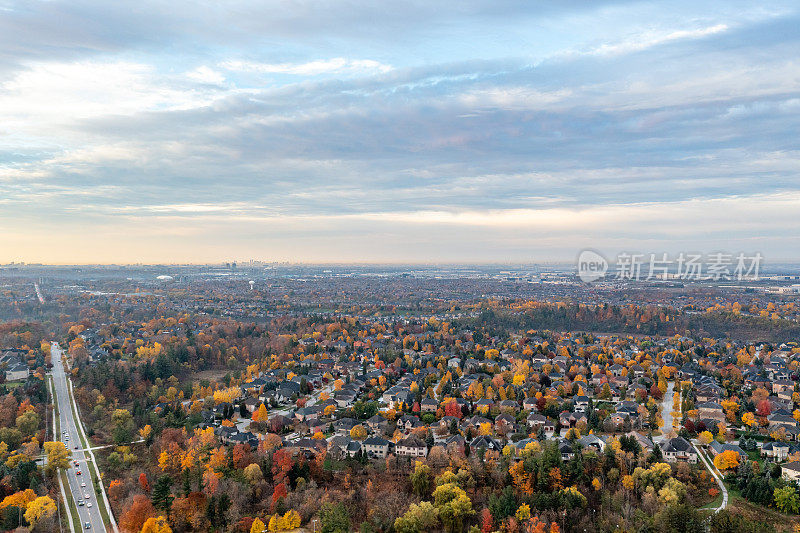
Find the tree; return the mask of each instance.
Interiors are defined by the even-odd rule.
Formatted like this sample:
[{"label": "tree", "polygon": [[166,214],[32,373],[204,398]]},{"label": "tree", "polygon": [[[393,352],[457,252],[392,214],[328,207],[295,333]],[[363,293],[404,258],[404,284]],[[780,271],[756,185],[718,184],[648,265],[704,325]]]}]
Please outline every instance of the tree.
[{"label": "tree", "polygon": [[284,514],[283,518],[286,529],[292,530],[298,528],[301,524],[301,518],[298,512],[294,510],[289,510]]},{"label": "tree", "polygon": [[474,514],[471,501],[463,489],[454,483],[444,483],[436,488],[433,493],[434,501],[434,505],[439,511],[440,518],[448,531],[452,532],[461,531],[463,528],[464,520]]},{"label": "tree", "polygon": [[251,418],[253,422],[260,423],[266,423],[269,419],[269,415],[265,405],[262,403],[257,410],[253,413]]},{"label": "tree", "polygon": [[34,410],[26,411],[16,418],[16,428],[21,432],[22,436],[26,438],[31,436],[38,430],[40,423],[40,418]]},{"label": "tree", "polygon": [[157,508],[168,512],[173,500],[173,497],[171,493],[171,488],[173,481],[171,477],[167,475],[162,475],[157,480],[153,490],[152,499],[154,505]]},{"label": "tree", "polygon": [[172,533],[172,530],[169,525],[166,519],[162,516],[148,518],[145,522],[142,528],[141,533]]},{"label": "tree", "polygon": [[522,504],[516,511],[515,515],[518,520],[522,522],[530,519],[531,515],[530,508],[528,504]]},{"label": "tree", "polygon": [[133,501],[129,509],[121,517],[119,524],[123,532],[128,533],[138,533],[141,529],[147,519],[155,516],[156,512],[148,497],[137,493],[134,497]]},{"label": "tree", "polygon": [[488,508],[484,508],[481,512],[480,525],[481,523],[481,533],[491,533],[493,530],[493,518],[491,512]]},{"label": "tree", "polygon": [[339,503],[325,503],[319,511],[321,528],[321,533],[348,533],[350,530],[350,519],[347,511],[343,504]]},{"label": "tree", "polygon": [[355,439],[360,441],[365,439],[367,435],[366,430],[362,424],[357,424],[350,430],[350,434],[351,438]]},{"label": "tree", "polygon": [[770,416],[772,407],[771,402],[765,398],[757,403],[756,410],[756,414],[760,417],[765,417]]},{"label": "tree", "polygon": [[432,475],[431,474],[431,468],[427,465],[417,460],[415,464],[415,470],[410,475],[410,479],[413,491],[417,495],[422,498],[426,497],[430,491]]},{"label": "tree", "polygon": [[112,434],[116,444],[128,444],[132,439],[134,431],[134,424],[132,416],[128,410],[124,409],[116,409],[112,415],[112,421],[113,425]]},{"label": "tree", "polygon": [[41,496],[29,503],[24,514],[25,520],[30,524],[32,528],[35,528],[37,523],[41,521],[53,518],[56,512],[56,506],[54,501],[48,496]]},{"label": "tree", "polygon": [[697,510],[686,504],[681,505],[670,505],[655,516],[655,523],[661,525],[660,530],[668,532],[695,533],[705,533],[705,523]]},{"label": "tree", "polygon": [[708,445],[713,441],[713,434],[709,431],[702,431],[698,436],[698,438],[702,444],[707,446]]},{"label": "tree", "polygon": [[796,514],[800,508],[800,500],[794,487],[788,485],[774,490],[773,496],[776,507],[780,512]]},{"label": "tree", "polygon": [[264,532],[266,528],[264,523],[257,516],[253,521],[253,522],[250,528],[250,533],[262,533]]},{"label": "tree", "polygon": [[753,427],[757,424],[757,422],[755,417],[752,412],[747,412],[742,415],[742,422],[748,426]]},{"label": "tree", "polygon": [[434,530],[438,524],[439,520],[438,510],[430,502],[424,501],[419,504],[412,504],[404,515],[396,519],[394,523],[396,533],[423,533]]},{"label": "tree", "polygon": [[263,474],[259,464],[252,463],[243,469],[243,474],[250,484],[253,485],[263,480]]},{"label": "tree", "polygon": [[72,453],[63,442],[57,441],[52,442],[44,442],[44,449],[47,455],[47,465],[48,471],[52,474],[55,469],[65,469],[69,468],[69,463]]},{"label": "tree", "polygon": [[718,470],[722,471],[737,468],[739,465],[739,453],[732,450],[725,450],[718,454],[714,459],[714,464]]},{"label": "tree", "polygon": [[152,429],[151,425],[147,424],[139,430],[139,434],[142,439],[149,443],[150,442],[150,438],[152,435]]}]

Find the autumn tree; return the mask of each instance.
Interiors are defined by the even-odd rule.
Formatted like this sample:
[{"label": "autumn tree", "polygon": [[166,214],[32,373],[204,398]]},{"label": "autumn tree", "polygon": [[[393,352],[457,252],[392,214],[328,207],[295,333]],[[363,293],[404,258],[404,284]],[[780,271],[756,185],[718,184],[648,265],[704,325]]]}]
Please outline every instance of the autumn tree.
[{"label": "autumn tree", "polygon": [[739,453],[733,450],[724,450],[715,457],[713,462],[716,468],[721,471],[725,470],[736,469],[739,465]]},{"label": "autumn tree", "polygon": [[134,496],[130,507],[122,516],[119,522],[120,527],[124,533],[139,533],[147,519],[155,516],[156,512],[149,498],[140,494]]},{"label": "autumn tree", "polygon": [[367,436],[366,430],[362,424],[356,424],[350,431],[350,436],[354,439],[359,441],[364,440]]},{"label": "autumn tree", "polygon": [[147,519],[144,524],[142,528],[141,533],[172,533],[172,530],[169,525],[165,517],[161,516],[156,517],[152,517]]},{"label": "autumn tree", "polygon": [[269,414],[265,405],[262,403],[253,413],[251,417],[252,421],[261,424],[268,422],[269,418]]},{"label": "autumn tree", "polygon": [[431,468],[427,465],[419,461],[416,461],[414,470],[410,475],[410,480],[413,492],[423,499],[429,494],[431,486],[432,478]]},{"label": "autumn tree", "polygon": [[115,444],[124,444],[128,443],[132,440],[134,432],[134,424],[132,416],[128,410],[124,409],[116,409],[112,415],[112,423],[113,425],[112,434]]},{"label": "autumn tree", "polygon": [[266,529],[264,522],[257,517],[253,521],[249,531],[252,533],[263,533]]},{"label": "autumn tree", "polygon": [[438,509],[434,507],[431,502],[424,501],[418,504],[411,504],[407,512],[403,515],[395,520],[394,526],[396,533],[423,533],[435,530],[439,522],[439,516]]},{"label": "autumn tree", "polygon": [[48,474],[52,475],[56,469],[67,469],[71,465],[69,463],[72,453],[63,442],[59,441],[44,442],[44,449],[47,456],[47,468]]},{"label": "autumn tree", "polygon": [[441,520],[447,530],[451,532],[461,531],[465,520],[475,514],[471,501],[463,489],[454,483],[445,483],[437,487],[433,492],[434,506],[438,509]]},{"label": "autumn tree", "polygon": [[41,496],[29,503],[24,514],[25,520],[30,524],[32,529],[35,529],[38,523],[51,520],[56,515],[56,505],[52,498],[48,496]]}]

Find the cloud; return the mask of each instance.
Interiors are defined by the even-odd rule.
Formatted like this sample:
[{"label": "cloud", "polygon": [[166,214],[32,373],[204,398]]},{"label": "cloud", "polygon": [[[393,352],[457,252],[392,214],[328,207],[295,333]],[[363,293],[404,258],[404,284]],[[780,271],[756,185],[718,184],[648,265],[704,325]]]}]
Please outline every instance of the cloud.
[{"label": "cloud", "polygon": [[[30,28],[51,30],[59,13],[67,26],[52,37],[52,54],[20,34],[20,57],[0,56],[0,187],[0,228],[10,233],[0,245],[28,254],[13,259],[55,260],[94,237],[95,249],[142,260],[199,260],[242,255],[310,260],[572,258],[575,248],[593,241],[609,247],[711,246],[740,247],[752,242],[773,252],[800,257],[795,236],[800,148],[797,142],[800,63],[795,59],[799,39],[790,22],[798,18],[789,4],[770,10],[729,2],[700,7],[688,2],[646,10],[639,4],[579,2],[542,12],[511,3],[459,2],[449,10],[352,2],[348,12],[328,3],[300,3],[273,13],[242,4],[241,9],[184,10],[186,21],[149,4],[126,35],[81,35],[88,13],[121,26],[118,12],[86,1],[72,5],[50,3],[26,12]],[[356,32],[353,20],[369,15],[375,24]],[[16,6],[11,18],[26,18]]]},{"label": "cloud", "polygon": [[377,72],[391,72],[392,67],[373,60],[359,59],[361,60],[347,59],[339,57],[325,60],[318,60],[301,63],[265,63],[249,61],[233,60],[222,62],[219,66],[226,70],[266,74],[287,74],[299,76],[314,76],[324,74],[331,74]]},{"label": "cloud", "polygon": [[215,84],[222,84],[225,80],[225,76],[222,74],[206,66],[201,66],[185,74],[189,79],[195,81],[202,83]]},{"label": "cloud", "polygon": [[663,32],[648,32],[613,44],[609,43],[603,44],[593,49],[588,53],[600,55],[615,55],[641,51],[653,47],[676,41],[691,39],[699,39],[720,33],[729,30],[728,24],[714,24],[716,25],[702,28],[687,30],[678,30]]}]

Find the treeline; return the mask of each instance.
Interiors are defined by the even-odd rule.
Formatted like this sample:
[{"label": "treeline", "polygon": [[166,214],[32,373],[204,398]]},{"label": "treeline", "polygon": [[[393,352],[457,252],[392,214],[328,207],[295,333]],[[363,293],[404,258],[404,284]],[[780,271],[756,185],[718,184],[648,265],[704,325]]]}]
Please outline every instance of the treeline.
[{"label": "treeline", "polygon": [[800,336],[800,324],[782,319],[773,319],[742,315],[730,312],[715,312],[691,314],[667,307],[645,306],[618,306],[605,304],[594,306],[549,303],[523,309],[508,308],[488,309],[475,318],[463,321],[464,326],[481,327],[490,335],[498,334],[510,330],[529,330],[586,331],[627,334],[709,336],[714,337],[727,336],[734,339],[746,339],[756,341],[784,341]]}]

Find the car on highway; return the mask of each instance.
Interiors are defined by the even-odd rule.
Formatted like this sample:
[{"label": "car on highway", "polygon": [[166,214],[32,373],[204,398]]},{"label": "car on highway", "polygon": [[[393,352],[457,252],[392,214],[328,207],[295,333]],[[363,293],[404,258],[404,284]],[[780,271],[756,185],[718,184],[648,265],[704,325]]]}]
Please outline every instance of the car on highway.
[{"label": "car on highway", "polygon": [[84,482],[82,482],[81,485],[82,488],[85,488],[86,487],[86,483]]},{"label": "car on highway", "polygon": [[76,473],[76,475],[81,475],[81,471],[79,470],[77,470]]},{"label": "car on highway", "polygon": [[91,508],[92,507],[92,503],[90,502],[88,502],[87,505],[88,508]]},{"label": "car on highway", "polygon": [[84,505],[84,501],[82,500],[78,500],[77,503],[78,506],[82,506]]},{"label": "car on highway", "polygon": [[84,524],[85,529],[91,529],[91,525],[90,522],[85,522],[85,526]]}]

